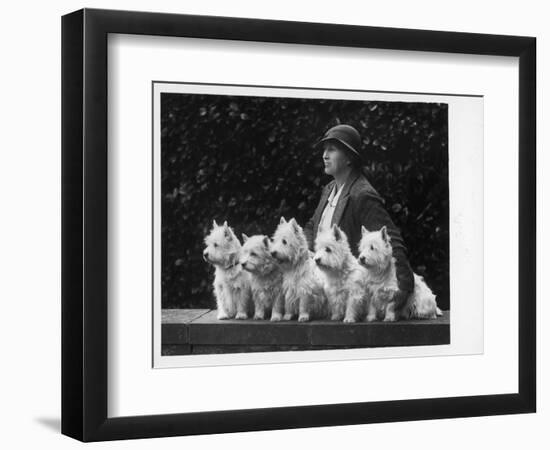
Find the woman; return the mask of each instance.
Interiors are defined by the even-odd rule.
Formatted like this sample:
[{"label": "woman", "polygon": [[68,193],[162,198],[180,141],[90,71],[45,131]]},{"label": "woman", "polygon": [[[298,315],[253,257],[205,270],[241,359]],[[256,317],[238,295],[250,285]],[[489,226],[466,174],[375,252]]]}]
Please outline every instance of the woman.
[{"label": "woman", "polygon": [[313,215],[304,228],[309,248],[313,251],[313,243],[320,227],[325,228],[337,224],[347,235],[352,252],[356,257],[358,253],[358,244],[361,238],[361,225],[372,232],[385,225],[390,236],[393,253],[396,263],[396,272],[399,290],[394,299],[396,308],[404,304],[408,296],[414,290],[414,277],[406,255],[406,249],[400,233],[384,207],[384,201],[368,181],[362,169],[361,138],[356,129],[349,125],[340,124],[328,130],[316,146],[323,145],[323,158],[326,174],[331,175],[334,179],[323,188],[320,201]]}]

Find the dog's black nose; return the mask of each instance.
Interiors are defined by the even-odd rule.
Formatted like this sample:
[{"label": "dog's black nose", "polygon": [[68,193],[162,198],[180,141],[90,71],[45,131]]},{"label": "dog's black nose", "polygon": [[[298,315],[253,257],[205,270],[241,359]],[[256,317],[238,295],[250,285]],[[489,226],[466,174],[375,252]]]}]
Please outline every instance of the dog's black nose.
[{"label": "dog's black nose", "polygon": [[360,256],[359,261],[362,263],[366,262],[365,261],[365,257],[364,256]]},{"label": "dog's black nose", "polygon": [[319,265],[321,261],[320,258],[315,258],[314,260],[317,265]]},{"label": "dog's black nose", "polygon": [[271,254],[272,257],[276,257],[277,256],[277,252],[276,251],[272,251]]},{"label": "dog's black nose", "polygon": [[208,256],[208,252],[204,251],[206,252],[203,252],[203,255],[206,259]]}]

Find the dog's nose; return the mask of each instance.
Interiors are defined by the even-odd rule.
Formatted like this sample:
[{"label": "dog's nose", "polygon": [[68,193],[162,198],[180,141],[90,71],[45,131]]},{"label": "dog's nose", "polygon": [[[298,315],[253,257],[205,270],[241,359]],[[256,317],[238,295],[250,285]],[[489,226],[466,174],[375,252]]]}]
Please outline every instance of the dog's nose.
[{"label": "dog's nose", "polygon": [[359,261],[362,263],[366,262],[365,261],[365,257],[364,256],[360,256]]},{"label": "dog's nose", "polygon": [[315,263],[316,263],[318,266],[321,260],[320,258],[314,258]]},{"label": "dog's nose", "polygon": [[204,257],[208,257],[208,252],[206,251],[204,251],[203,254]]},{"label": "dog's nose", "polygon": [[277,256],[277,252],[276,251],[272,251],[271,254],[272,257],[276,257]]}]

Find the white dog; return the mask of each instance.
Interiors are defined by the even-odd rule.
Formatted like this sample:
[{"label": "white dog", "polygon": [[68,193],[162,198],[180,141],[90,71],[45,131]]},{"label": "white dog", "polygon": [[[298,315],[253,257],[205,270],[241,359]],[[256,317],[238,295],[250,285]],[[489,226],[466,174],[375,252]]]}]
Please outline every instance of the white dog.
[{"label": "white dog", "polygon": [[298,321],[302,322],[326,317],[327,301],[322,285],[322,281],[308,250],[306,238],[302,229],[297,223],[294,218],[287,222],[283,216],[273,238],[271,246],[271,254],[278,262],[283,272],[283,288],[285,303],[285,311],[284,320],[291,320],[298,315]]},{"label": "white dog", "polygon": [[240,261],[242,268],[250,273],[251,277],[251,284],[252,296],[254,304],[254,319],[261,320],[265,319],[267,310],[271,315],[271,321],[281,321],[284,311],[284,298],[282,284],[282,273],[277,263],[271,254],[269,238],[267,236],[257,235],[249,237],[242,233],[243,243]]},{"label": "white dog", "polygon": [[203,253],[203,258],[215,267],[214,290],[216,298],[218,311],[217,319],[221,320],[233,318],[238,319],[247,319],[251,308],[251,282],[249,273],[243,270],[239,262],[241,254],[241,244],[225,221],[220,227],[214,220],[212,230],[205,240],[206,247]]},{"label": "white dog", "polygon": [[395,260],[392,255],[392,248],[386,227],[384,225],[380,230],[371,232],[362,226],[362,238],[359,244],[359,263],[368,269],[368,285],[370,293],[370,300],[368,308],[367,321],[372,321],[377,319],[380,314],[384,321],[394,321],[399,318],[408,319],[433,319],[442,314],[436,303],[436,298],[422,278],[414,273],[414,289],[403,308],[396,313],[394,302],[392,301],[393,295],[398,289],[395,265]]},{"label": "white dog", "polygon": [[346,234],[335,224],[332,228],[321,230],[315,241],[315,251],[314,260],[323,275],[325,292],[327,296],[330,315],[330,319],[339,321],[343,319],[345,323],[355,322],[362,319],[366,313],[367,300],[367,282],[368,274],[366,269],[360,265],[351,252]]}]

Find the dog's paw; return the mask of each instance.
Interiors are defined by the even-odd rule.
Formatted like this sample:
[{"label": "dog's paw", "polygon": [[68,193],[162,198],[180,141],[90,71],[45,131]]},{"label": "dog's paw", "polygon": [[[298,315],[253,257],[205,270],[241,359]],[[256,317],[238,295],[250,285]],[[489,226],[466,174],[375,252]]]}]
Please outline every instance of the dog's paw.
[{"label": "dog's paw", "polygon": [[310,320],[310,315],[305,313],[302,314],[301,313],[298,319],[299,322],[306,322]]},{"label": "dog's paw", "polygon": [[248,319],[248,318],[247,314],[243,312],[239,312],[235,317],[235,319],[240,320],[244,320]]},{"label": "dog's paw", "polygon": [[217,315],[217,319],[220,320],[226,320],[230,319],[229,315],[226,313],[220,313]]},{"label": "dog's paw", "polygon": [[263,320],[265,319],[264,315],[259,314],[255,314],[253,318],[255,320]]},{"label": "dog's paw", "polygon": [[372,322],[376,320],[376,314],[368,314],[366,317],[366,321],[368,322]]},{"label": "dog's paw", "polygon": [[396,313],[389,313],[387,312],[383,320],[385,322],[394,322],[398,319],[397,318],[395,314]]},{"label": "dog's paw", "polygon": [[291,321],[293,319],[293,315],[291,314],[285,314],[283,318],[284,321]]},{"label": "dog's paw", "polygon": [[351,317],[348,317],[344,318],[343,322],[346,323],[354,323],[356,322],[355,318]]},{"label": "dog's paw", "polygon": [[273,322],[277,322],[282,320],[283,318],[281,314],[273,313],[271,319],[269,319]]}]

